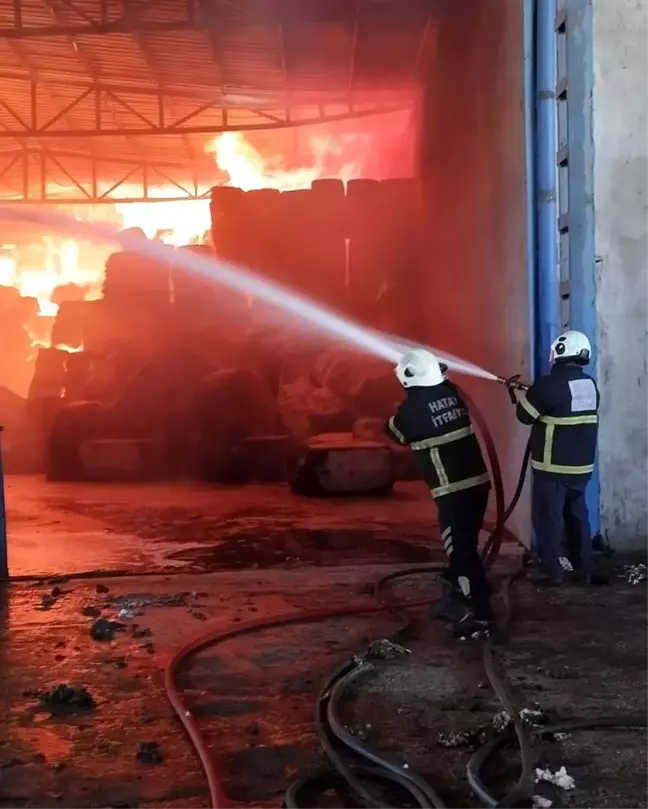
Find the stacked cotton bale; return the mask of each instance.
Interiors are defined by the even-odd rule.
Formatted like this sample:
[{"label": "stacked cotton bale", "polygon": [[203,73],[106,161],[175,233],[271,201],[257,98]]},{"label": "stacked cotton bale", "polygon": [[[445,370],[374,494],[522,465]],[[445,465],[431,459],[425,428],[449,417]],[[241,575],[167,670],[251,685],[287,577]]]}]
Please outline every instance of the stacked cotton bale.
[{"label": "stacked cotton bale", "polygon": [[86,476],[81,451],[83,445],[99,438],[109,430],[109,413],[104,405],[96,402],[73,402],[60,408],[54,418],[47,440],[47,476],[49,480],[83,480]]},{"label": "stacked cotton bale", "polygon": [[381,187],[378,181],[362,179],[348,181],[347,190],[347,204],[349,235],[348,274],[349,302],[352,311],[357,317],[366,318],[370,315],[382,285],[383,262],[381,229],[384,225],[381,215]]},{"label": "stacked cotton bale", "polygon": [[8,386],[24,395],[28,389],[34,363],[30,358],[33,354],[30,332],[42,318],[38,318],[38,302],[32,298],[21,297],[19,291],[12,287],[0,286],[0,346],[0,385]]},{"label": "stacked cotton bale", "polygon": [[[212,189],[210,208],[212,221],[212,240],[217,258],[230,265],[243,268],[250,267],[254,253],[254,234],[251,230],[247,214],[247,195],[241,189],[229,187],[216,187]],[[229,327],[239,327],[243,319],[248,320],[253,300],[249,293],[234,291],[224,286],[220,286],[218,293],[221,304],[220,310],[222,321]]]},{"label": "stacked cotton bale", "polygon": [[315,296],[320,282],[315,276],[312,265],[313,257],[313,232],[314,226],[312,193],[308,190],[282,192],[280,205],[281,209],[281,226],[283,247],[280,280],[296,292]]},{"label": "stacked cotton bale", "polygon": [[117,303],[131,307],[155,307],[168,304],[170,300],[170,265],[148,255],[127,251],[123,251],[111,254],[106,261],[103,288],[103,299],[107,301]]},{"label": "stacked cotton bale", "polygon": [[420,259],[421,209],[420,186],[418,181],[413,179],[390,179],[381,182],[380,220],[381,284],[378,293],[377,303],[371,322],[380,329],[416,339],[419,335],[423,308],[416,303],[420,300],[420,278],[419,265]]},{"label": "stacked cotton bale", "polygon": [[106,262],[102,299],[83,303],[83,344],[87,351],[100,352],[108,345],[116,341],[122,341],[135,347],[138,351],[145,350],[152,353],[164,351],[169,338],[169,324],[172,316],[169,265],[135,253],[123,251],[110,255]]},{"label": "stacked cotton bale", "polygon": [[43,347],[38,350],[32,381],[29,389],[28,398],[32,400],[47,398],[62,398],[65,380],[66,364],[68,356],[68,352],[54,348]]},{"label": "stacked cotton bale", "polygon": [[205,478],[215,480],[227,480],[232,470],[234,456],[239,452],[241,446],[247,439],[263,436],[273,436],[281,433],[279,416],[275,399],[259,377],[250,371],[231,369],[213,373],[204,379],[197,392],[196,424],[200,435],[199,446],[201,454],[201,471]]},{"label": "stacked cotton bale", "polygon": [[179,331],[191,332],[208,327],[218,318],[221,294],[221,288],[215,280],[182,263],[182,259],[186,258],[190,261],[192,256],[197,256],[206,261],[213,261],[217,257],[214,248],[209,245],[190,245],[178,248],[171,269],[171,283],[175,317]]},{"label": "stacked cotton bale", "polygon": [[80,349],[83,345],[85,319],[88,309],[85,301],[65,301],[61,303],[52,328],[51,343],[55,346],[64,346],[75,349]]},{"label": "stacked cotton bale", "polygon": [[347,221],[346,216],[346,200],[344,184],[339,180],[314,180],[311,192],[311,204],[313,208],[313,224],[311,236],[311,257],[309,268],[315,282],[312,287],[314,295],[319,299],[334,306],[340,307],[346,305],[347,289],[346,258]]}]

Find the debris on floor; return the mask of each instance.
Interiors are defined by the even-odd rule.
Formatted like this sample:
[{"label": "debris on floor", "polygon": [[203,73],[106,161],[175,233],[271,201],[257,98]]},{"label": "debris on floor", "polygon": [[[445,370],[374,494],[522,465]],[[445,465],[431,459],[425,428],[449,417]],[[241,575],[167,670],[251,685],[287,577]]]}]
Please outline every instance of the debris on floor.
[{"label": "debris on floor", "polygon": [[41,703],[54,715],[78,711],[86,712],[92,710],[95,705],[95,701],[89,691],[84,687],[80,687],[76,688],[66,684],[60,684],[47,691],[38,693],[38,697]]},{"label": "debris on floor", "polygon": [[511,723],[511,718],[507,711],[501,711],[494,715],[492,721],[493,726],[495,730],[499,733],[503,732]]},{"label": "debris on floor", "polygon": [[538,726],[545,724],[547,720],[544,713],[541,710],[535,709],[524,708],[520,710],[519,716],[522,722],[529,727]]},{"label": "debris on floor", "polygon": [[567,791],[575,789],[575,781],[567,772],[566,768],[563,766],[553,774],[549,769],[536,768],[535,773],[535,782],[540,783],[544,782],[552,784],[562,789]]},{"label": "debris on floor", "polygon": [[93,639],[99,641],[110,641],[114,639],[117,633],[123,629],[124,625],[118,622],[102,618],[99,618],[94,622],[90,628],[90,634]]},{"label": "debris on floor", "polygon": [[475,730],[460,732],[456,731],[448,734],[442,733],[438,734],[436,740],[437,746],[447,749],[464,749],[475,750],[486,741],[486,733],[480,728]]},{"label": "debris on floor", "polygon": [[152,636],[152,632],[149,628],[141,627],[137,624],[131,624],[131,636],[135,639],[139,639]]},{"label": "debris on floor", "polygon": [[[524,708],[519,711],[519,717],[523,725],[527,727],[538,727],[547,723],[547,717],[541,710]],[[501,711],[493,716],[492,722],[494,729],[498,732],[504,731],[511,723],[511,716],[505,711]]]},{"label": "debris on floor", "polygon": [[626,566],[624,570],[624,575],[628,583],[635,586],[641,582],[648,579],[648,568],[644,563]]},{"label": "debris on floor", "polygon": [[108,599],[108,602],[124,610],[136,611],[146,607],[182,607],[187,606],[187,600],[192,594],[188,592],[182,592],[182,593],[166,595],[154,594],[138,594],[118,596]]},{"label": "debris on floor", "polygon": [[148,764],[159,764],[163,762],[164,758],[157,742],[153,741],[149,742],[142,742],[138,743],[136,758],[143,763]]},{"label": "debris on floor", "polygon": [[391,660],[402,656],[411,654],[411,650],[404,647],[385,638],[372,642],[362,656],[354,656],[355,663],[371,660]]},{"label": "debris on floor", "polygon": [[346,729],[351,735],[358,739],[362,741],[367,741],[370,736],[372,728],[371,724],[358,724],[351,726],[347,726]]},{"label": "debris on floor", "polygon": [[[248,570],[211,574],[200,580],[188,576],[111,579],[109,595],[95,593],[96,582],[81,582],[49,612],[33,612],[43,594],[55,584],[12,587],[12,625],[6,639],[9,664],[3,666],[3,696],[0,707],[8,728],[6,746],[0,745],[0,808],[26,805],[37,785],[44,801],[59,793],[62,805],[95,807],[204,805],[208,795],[198,767],[186,766],[191,753],[162,693],[161,669],[181,641],[200,632],[198,609],[224,628],[242,620],[253,602],[261,615],[345,605],[358,594],[358,571],[323,567],[315,572],[270,571],[258,576]],[[521,580],[515,590],[516,615],[512,643],[499,653],[520,719],[532,725],[537,764],[555,778],[570,771],[577,785],[570,791],[545,781],[530,790],[528,804],[544,809],[568,803],[574,808],[645,805],[645,731],[629,729],[573,734],[575,744],[554,744],[551,729],[591,711],[639,712],[645,709],[645,695],[635,686],[645,674],[645,587],[633,587],[621,576],[615,587],[595,592],[569,588],[542,595]],[[202,651],[178,678],[187,712],[200,723],[227,775],[227,790],[237,805],[280,805],[287,782],[311,768],[318,753],[312,728],[317,686],[356,651],[365,652],[372,638],[390,638],[399,620],[380,614],[268,632],[234,641],[232,647]],[[439,786],[451,807],[476,805],[463,774],[473,748],[496,735],[493,718],[502,707],[484,677],[478,648],[456,649],[436,622],[424,622],[405,640],[412,654],[379,641],[370,648],[385,658],[340,701],[340,722],[360,743],[370,734],[370,747]],[[59,681],[86,686],[98,704],[94,713],[52,720],[35,695],[21,699],[25,682],[45,689]],[[504,794],[518,769],[510,716],[500,716],[508,741],[483,774],[496,794]],[[145,616],[122,622],[112,643],[88,643],[88,631],[97,618],[115,619],[120,609],[141,610]],[[140,593],[174,593],[190,590],[184,609],[129,605]],[[364,581],[375,581],[385,570],[363,571]],[[102,614],[81,616],[86,604]],[[203,585],[211,592],[204,598],[194,592]],[[428,579],[412,584],[427,593]],[[65,653],[65,662],[53,664],[57,652]],[[63,761],[67,768],[59,774],[54,763]],[[95,789],[97,768],[101,771],[101,784]],[[42,748],[48,759],[35,759]]]},{"label": "debris on floor", "polygon": [[50,609],[53,605],[57,603],[60,598],[67,593],[56,585],[52,590],[47,593],[43,594],[41,601],[41,609],[46,610]]}]

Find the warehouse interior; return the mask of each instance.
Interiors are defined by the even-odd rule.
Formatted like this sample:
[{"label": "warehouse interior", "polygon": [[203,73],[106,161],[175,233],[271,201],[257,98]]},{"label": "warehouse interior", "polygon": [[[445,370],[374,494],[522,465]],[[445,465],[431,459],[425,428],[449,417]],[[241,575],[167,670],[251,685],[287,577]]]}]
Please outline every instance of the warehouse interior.
[{"label": "warehouse interior", "polygon": [[[536,82],[540,60],[553,57],[557,10],[542,0],[8,0],[0,3],[0,666],[1,675],[0,806],[142,807],[533,806],[635,806],[645,793],[645,666],[646,566],[596,553],[614,586],[595,588],[582,580],[543,589],[526,568],[530,497],[518,488],[528,429],[517,422],[505,387],[487,376],[533,378],[547,360],[553,278],[541,228],[540,158],[554,165],[553,142],[538,155],[537,110],[555,81]],[[376,350],[376,331],[424,344],[478,372],[448,374],[472,399],[473,423],[491,462],[492,494],[479,539],[496,621],[477,627],[444,615],[448,565],[462,555],[457,538],[479,509],[461,505],[457,525],[441,529],[433,500],[407,448],[387,443],[384,424],[404,395],[389,358],[357,349],[355,323]],[[266,301],[244,270],[294,302],[315,304],[306,321]],[[561,23],[582,39],[583,3],[569,1]],[[571,79],[582,66],[571,50],[570,109],[584,116]],[[587,187],[572,173],[572,190]]]},{"label": "warehouse interior", "polygon": [[[433,0],[277,3],[166,0],[159,4],[40,1],[15,3],[0,19],[0,203],[19,211],[21,205],[140,231],[174,246],[248,267],[374,328],[432,345],[500,374],[528,373],[530,349],[526,243],[522,6],[510,0],[487,4]],[[382,441],[382,425],[401,395],[390,366],[292,321],[256,300],[198,280],[171,260],[165,266],[104,244],[82,242],[20,222],[3,226],[0,266],[3,353],[0,368],[5,464],[9,472],[45,473],[51,481],[195,479],[232,483],[285,479],[296,448],[322,434],[353,441]],[[523,447],[499,388],[485,381],[461,378],[486,414],[512,486]],[[397,461],[396,478],[407,479],[416,473],[404,457]]]}]

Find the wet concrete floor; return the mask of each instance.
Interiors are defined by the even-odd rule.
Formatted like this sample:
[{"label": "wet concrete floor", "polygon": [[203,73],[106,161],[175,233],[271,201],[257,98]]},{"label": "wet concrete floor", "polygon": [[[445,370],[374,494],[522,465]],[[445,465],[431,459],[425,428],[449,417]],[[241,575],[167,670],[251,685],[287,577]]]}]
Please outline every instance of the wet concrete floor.
[{"label": "wet concrete floor", "polygon": [[212,487],[188,484],[157,485],[59,484],[28,476],[9,476],[6,481],[7,516],[9,531],[9,562],[12,575],[51,575],[96,570],[143,572],[189,570],[196,572],[292,564],[337,565],[388,562],[414,562],[424,560],[436,536],[436,514],[426,487],[417,483],[401,483],[394,496],[382,499],[342,498],[330,500],[297,498],[283,485],[249,485],[237,487]]},{"label": "wet concrete floor", "polygon": [[[128,571],[129,577],[22,582],[0,588],[0,807],[197,807],[210,805],[202,771],[163,692],[163,670],[177,646],[208,628],[229,628],[250,619],[292,611],[371,603],[371,584],[397,566],[440,553],[425,488],[407,484],[392,500],[301,501],[281,487],[246,487],[224,490],[187,486],[156,487],[67,486],[14,477],[7,486],[12,571],[47,576],[86,570]],[[224,778],[231,806],[278,806],[291,779],[322,764],[312,725],[316,695],[327,672],[375,638],[389,635],[399,624],[392,615],[376,614],[266,631],[232,640],[195,657],[178,678],[187,704],[198,718]],[[513,589],[515,617],[510,645],[501,652],[519,707],[538,707],[563,717],[646,710],[646,588],[619,582],[614,587],[544,593],[522,582]],[[480,729],[501,709],[485,681],[476,647],[453,643],[423,613],[408,642],[412,655],[378,667],[344,705],[347,726],[368,729],[371,744],[425,775],[450,806],[477,806],[466,785],[464,770],[470,751],[463,746],[448,749],[441,740],[453,732]],[[556,806],[601,807],[646,805],[645,731],[595,731],[536,746],[535,764],[555,769],[564,764],[577,783],[571,793],[538,787]],[[38,696],[60,682],[88,689],[94,700],[93,710],[52,714]],[[397,584],[395,594],[407,597],[436,597],[438,588],[428,576]],[[100,615],[121,624],[112,641],[94,641],[89,630]],[[490,775],[502,790],[511,778],[511,750]],[[144,762],[137,754],[146,743],[157,743],[162,761]]]}]

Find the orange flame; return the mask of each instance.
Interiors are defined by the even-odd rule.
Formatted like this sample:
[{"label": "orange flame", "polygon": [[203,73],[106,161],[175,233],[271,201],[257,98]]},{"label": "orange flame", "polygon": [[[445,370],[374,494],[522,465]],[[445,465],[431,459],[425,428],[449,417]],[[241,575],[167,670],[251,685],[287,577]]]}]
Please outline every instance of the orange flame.
[{"label": "orange flame", "polygon": [[0,286],[16,287],[22,297],[36,299],[40,316],[53,317],[57,314],[56,290],[68,286],[83,290],[83,295],[87,300],[100,295],[101,273],[96,266],[87,266],[80,258],[79,244],[69,239],[60,239],[46,234],[42,236],[37,258],[20,255],[20,250],[14,247],[8,255],[4,255],[0,260]]},{"label": "orange flame", "polygon": [[[292,167],[283,153],[263,154],[238,132],[223,132],[206,144],[205,151],[213,155],[218,169],[228,177],[226,183],[246,191],[267,188],[283,191],[309,188],[313,181],[322,177],[335,177],[346,182],[368,171],[373,176],[371,161],[381,151],[375,137],[384,138],[384,143],[401,153],[402,121],[392,132],[383,132],[384,127],[370,135],[365,132],[341,132],[330,135],[300,133],[300,157],[294,157]],[[44,233],[32,259],[19,256],[20,250],[11,245],[0,245],[0,286],[15,287],[23,297],[37,299],[40,318],[53,320],[60,302],[72,298],[94,299],[100,297],[106,257],[112,251],[104,247],[83,247],[75,241]],[[211,226],[209,200],[197,200],[115,204],[112,208],[105,206],[75,207],[77,218],[120,220],[123,228],[140,227],[147,236],[175,246],[203,241]],[[50,332],[42,321],[37,328],[30,328],[36,342],[48,345],[43,335]],[[167,188],[152,189],[160,198],[175,193]],[[135,195],[138,191],[124,186],[123,191]]]},{"label": "orange flame", "polygon": [[249,143],[245,139],[241,133],[228,132],[220,135],[207,144],[206,151],[214,154],[218,168],[227,173],[229,180],[228,184],[246,191],[268,188],[284,191],[308,189],[313,181],[325,176],[334,176],[346,182],[358,176],[358,161],[349,161],[339,166],[333,175],[325,170],[327,158],[344,154],[345,138],[335,139],[312,136],[308,142],[311,165],[292,169],[285,168],[282,157],[276,155],[270,159],[265,158]]}]

